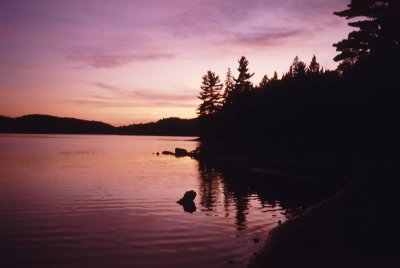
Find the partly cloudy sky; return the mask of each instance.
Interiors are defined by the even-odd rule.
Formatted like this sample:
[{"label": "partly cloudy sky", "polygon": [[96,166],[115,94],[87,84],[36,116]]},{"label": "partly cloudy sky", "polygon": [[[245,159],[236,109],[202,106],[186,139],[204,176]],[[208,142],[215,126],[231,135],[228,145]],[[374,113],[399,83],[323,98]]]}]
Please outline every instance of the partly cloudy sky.
[{"label": "partly cloudy sky", "polygon": [[154,0],[0,0],[0,115],[13,116],[36,113],[96,120],[118,125],[151,121],[172,116],[191,118],[196,116],[195,110],[199,103],[197,98],[202,76],[209,70],[215,71],[224,80],[227,68],[231,68],[236,76],[237,61],[242,55],[248,57],[250,71],[255,72],[253,83],[258,84],[264,74],[271,76],[276,69],[279,75],[287,71],[296,55],[308,63],[314,53],[325,68],[334,69],[337,64],[332,60],[336,53],[332,44],[346,37],[350,29],[344,20],[333,15],[333,11],[345,10],[348,0]]}]

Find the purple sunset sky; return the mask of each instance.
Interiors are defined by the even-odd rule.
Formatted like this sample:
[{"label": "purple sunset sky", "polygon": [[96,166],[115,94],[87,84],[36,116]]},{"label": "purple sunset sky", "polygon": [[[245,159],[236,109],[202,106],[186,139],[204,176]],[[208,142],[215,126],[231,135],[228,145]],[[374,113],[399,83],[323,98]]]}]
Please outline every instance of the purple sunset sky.
[{"label": "purple sunset sky", "polygon": [[296,55],[308,63],[314,53],[325,68],[334,69],[337,64],[332,60],[336,53],[332,44],[346,37],[350,29],[344,20],[333,15],[333,11],[345,10],[349,0],[256,0],[249,1],[221,0],[208,1],[192,0],[150,0],[146,1],[132,0],[0,0],[0,115],[13,116],[36,113],[100,120],[116,125],[152,121],[165,117],[176,116],[187,118],[196,117],[195,110],[199,103],[197,98],[202,76],[209,69],[216,72],[223,81],[229,66],[236,76],[237,60],[243,55],[248,58],[250,71],[255,72],[253,83],[258,84],[264,74],[271,76],[275,70],[281,75],[286,72]]}]

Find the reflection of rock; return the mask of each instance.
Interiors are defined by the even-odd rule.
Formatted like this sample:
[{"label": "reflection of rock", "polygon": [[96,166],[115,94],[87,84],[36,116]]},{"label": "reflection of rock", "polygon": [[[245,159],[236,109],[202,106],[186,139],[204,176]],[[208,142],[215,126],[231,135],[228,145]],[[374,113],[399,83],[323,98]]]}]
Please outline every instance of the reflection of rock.
[{"label": "reflection of rock", "polygon": [[195,191],[191,190],[190,191],[186,191],[184,195],[181,199],[176,202],[181,205],[182,205],[185,212],[192,213],[196,211],[196,206],[194,202],[194,200],[196,196],[197,195]]},{"label": "reflection of rock", "polygon": [[194,201],[190,202],[184,204],[180,204],[183,206],[183,210],[186,212],[191,213],[195,212],[197,208],[196,207],[195,203],[193,202]]}]

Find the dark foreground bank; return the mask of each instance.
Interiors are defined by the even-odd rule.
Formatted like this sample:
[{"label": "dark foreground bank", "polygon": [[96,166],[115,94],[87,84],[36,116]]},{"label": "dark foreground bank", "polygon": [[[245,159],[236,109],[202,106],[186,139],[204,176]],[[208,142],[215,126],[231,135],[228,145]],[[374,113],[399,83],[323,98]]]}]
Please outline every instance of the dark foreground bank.
[{"label": "dark foreground bank", "polygon": [[353,178],[341,192],[315,206],[311,207],[306,213],[283,224],[271,232],[264,249],[252,262],[251,267],[386,267],[399,267],[400,263],[399,246],[400,222],[397,215],[400,198],[398,192],[397,181],[399,173],[397,169],[399,161],[379,161],[375,159],[359,165],[351,171]]}]

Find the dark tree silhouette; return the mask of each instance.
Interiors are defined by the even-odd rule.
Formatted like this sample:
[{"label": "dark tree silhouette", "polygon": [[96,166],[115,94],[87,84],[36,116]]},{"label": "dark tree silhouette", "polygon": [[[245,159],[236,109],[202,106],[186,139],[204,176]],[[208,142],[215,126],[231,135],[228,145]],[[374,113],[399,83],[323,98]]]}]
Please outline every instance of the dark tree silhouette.
[{"label": "dark tree silhouette", "polygon": [[306,64],[300,60],[298,56],[297,55],[294,59],[294,60],[291,67],[292,72],[292,76],[295,77],[304,77],[306,74]]},{"label": "dark tree silhouette", "polygon": [[267,85],[270,81],[270,80],[267,75],[264,75],[261,81],[262,82],[260,82],[258,87],[261,88]]},{"label": "dark tree silhouette", "polygon": [[320,64],[317,62],[316,57],[315,55],[314,55],[310,64],[308,68],[307,69],[307,74],[312,75],[316,75],[320,74]]},{"label": "dark tree silhouette", "polygon": [[215,74],[215,73],[211,71],[207,71],[207,72],[202,78],[202,82],[200,96],[197,97],[203,101],[198,107],[197,111],[200,116],[212,114],[217,112],[221,107],[221,94],[220,92],[223,86],[220,82],[219,76]]},{"label": "dark tree silhouette", "polygon": [[278,79],[278,75],[276,71],[274,71],[274,74],[271,80],[272,81],[277,81]]},{"label": "dark tree silhouette", "polygon": [[358,62],[370,56],[385,57],[399,53],[400,45],[400,1],[396,0],[352,0],[345,11],[334,12],[335,15],[349,19],[361,17],[361,20],[350,22],[349,25],[359,29],[348,34],[348,38],[341,41],[333,45],[340,54],[333,59],[336,61],[340,61],[339,70],[344,70]]},{"label": "dark tree silhouette", "polygon": [[222,98],[223,104],[231,104],[232,102],[235,86],[235,82],[234,82],[232,73],[229,67],[228,70],[226,74],[226,78],[224,83],[225,85],[225,89]]},{"label": "dark tree silhouette", "polygon": [[288,77],[293,77],[293,68],[292,64],[289,68],[289,70],[287,74],[285,75]]},{"label": "dark tree silhouette", "polygon": [[248,65],[249,63],[246,57],[242,56],[238,61],[239,65],[238,70],[239,74],[237,79],[234,78],[235,83],[236,82],[234,91],[236,95],[249,92],[253,89],[252,83],[248,80],[254,75],[254,73],[250,74],[249,72]]}]

